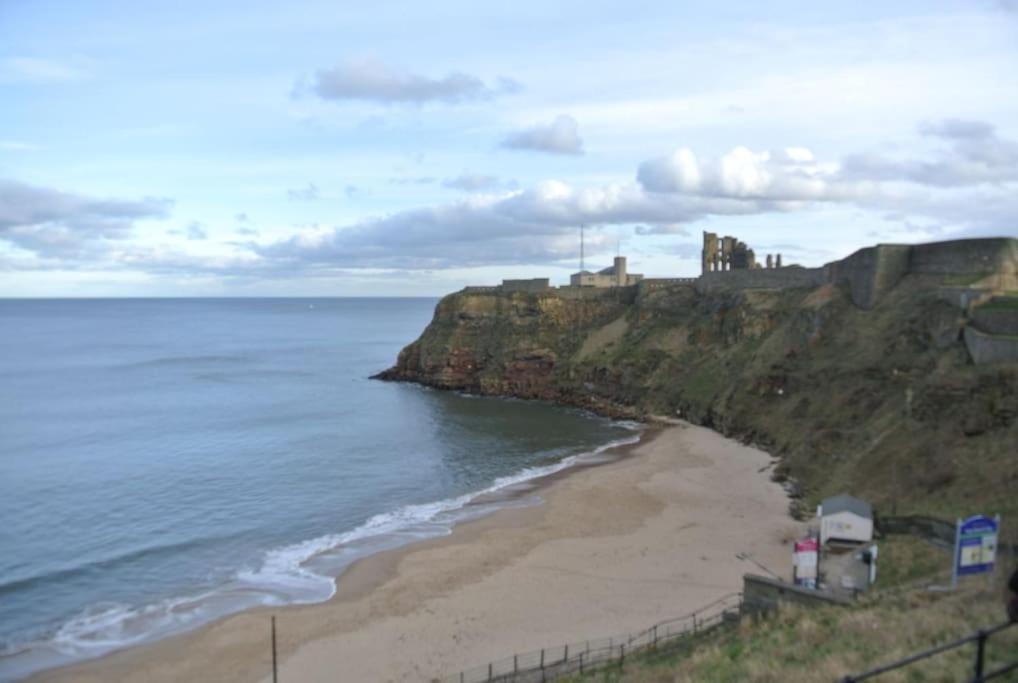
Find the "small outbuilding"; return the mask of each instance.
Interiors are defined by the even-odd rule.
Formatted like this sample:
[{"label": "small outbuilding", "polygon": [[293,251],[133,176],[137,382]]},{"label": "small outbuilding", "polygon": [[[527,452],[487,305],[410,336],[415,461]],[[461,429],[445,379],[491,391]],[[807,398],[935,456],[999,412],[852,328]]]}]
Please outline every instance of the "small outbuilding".
[{"label": "small outbuilding", "polygon": [[823,547],[831,541],[852,544],[870,543],[873,538],[873,507],[867,502],[846,494],[825,498],[818,509],[818,516],[820,520],[820,542]]}]

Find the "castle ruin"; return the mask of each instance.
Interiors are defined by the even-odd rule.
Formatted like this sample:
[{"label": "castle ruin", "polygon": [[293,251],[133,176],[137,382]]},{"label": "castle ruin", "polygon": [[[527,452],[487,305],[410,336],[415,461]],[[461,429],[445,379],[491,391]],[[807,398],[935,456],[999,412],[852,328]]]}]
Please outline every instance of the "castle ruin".
[{"label": "castle ruin", "polygon": [[[755,253],[743,242],[732,236],[719,237],[716,233],[703,232],[702,273],[757,269],[762,267],[756,260]],[[767,255],[766,260],[766,268],[782,268],[782,257],[780,253],[775,256]]]}]

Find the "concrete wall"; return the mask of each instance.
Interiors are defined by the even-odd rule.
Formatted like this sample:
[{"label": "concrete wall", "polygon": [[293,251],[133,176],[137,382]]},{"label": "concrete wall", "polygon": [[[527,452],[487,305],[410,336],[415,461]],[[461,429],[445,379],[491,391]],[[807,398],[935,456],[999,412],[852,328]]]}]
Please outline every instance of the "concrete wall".
[{"label": "concrete wall", "polygon": [[702,293],[732,289],[767,289],[814,288],[826,283],[824,270],[819,268],[813,269],[797,267],[787,267],[787,268],[740,270],[704,273],[696,282],[697,289]]},{"label": "concrete wall", "polygon": [[833,605],[847,606],[852,601],[845,597],[818,590],[804,588],[770,578],[748,574],[743,576],[743,612],[752,614],[772,610],[788,604],[810,607],[817,607]]},{"label": "concrete wall", "polygon": [[969,325],[964,329],[964,340],[968,351],[974,363],[978,364],[995,363],[1018,363],[1018,337],[996,336],[983,333]]}]

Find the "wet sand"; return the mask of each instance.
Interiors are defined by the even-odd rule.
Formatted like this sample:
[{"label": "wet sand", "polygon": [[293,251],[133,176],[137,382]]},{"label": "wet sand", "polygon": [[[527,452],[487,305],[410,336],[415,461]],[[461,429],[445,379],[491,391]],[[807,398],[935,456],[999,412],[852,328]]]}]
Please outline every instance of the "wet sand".
[{"label": "wet sand", "polygon": [[532,507],[507,509],[456,527],[451,535],[372,556],[357,563],[341,577],[335,598],[318,605],[257,609],[232,616],[189,633],[33,676],[32,681],[271,681],[270,615],[276,615],[280,681],[430,681],[521,652],[643,629],[663,619],[682,615],[741,588],[742,573],[762,573],[761,565],[788,579],[791,562],[790,542],[803,528],[788,516],[788,497],[770,478],[771,456],[702,428],[676,423],[650,429],[643,441],[617,461],[596,467],[581,467],[542,483],[539,494],[545,503]]}]

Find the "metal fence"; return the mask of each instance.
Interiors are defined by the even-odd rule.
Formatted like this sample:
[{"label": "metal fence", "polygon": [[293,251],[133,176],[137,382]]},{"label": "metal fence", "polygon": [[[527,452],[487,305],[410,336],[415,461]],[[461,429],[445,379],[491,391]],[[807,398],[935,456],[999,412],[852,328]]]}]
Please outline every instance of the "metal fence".
[{"label": "metal fence", "polygon": [[684,616],[660,622],[642,631],[604,638],[583,641],[517,654],[440,679],[444,683],[543,683],[565,675],[591,672],[613,666],[623,666],[626,658],[634,653],[676,644],[679,639],[687,638],[723,623],[738,620],[742,603],[742,593],[734,593],[725,596],[710,604]]},{"label": "metal fence", "polygon": [[986,645],[991,636],[1015,625],[1011,622],[980,630],[969,636],[913,655],[898,661],[859,674],[846,676],[842,679],[841,683],[855,683],[881,675],[890,671],[906,667],[939,654],[974,643],[976,647],[971,683],[982,683],[1018,671],[1018,657],[989,671],[986,670]]}]

